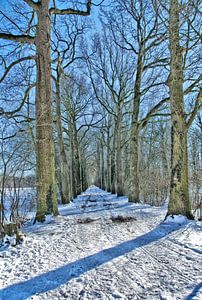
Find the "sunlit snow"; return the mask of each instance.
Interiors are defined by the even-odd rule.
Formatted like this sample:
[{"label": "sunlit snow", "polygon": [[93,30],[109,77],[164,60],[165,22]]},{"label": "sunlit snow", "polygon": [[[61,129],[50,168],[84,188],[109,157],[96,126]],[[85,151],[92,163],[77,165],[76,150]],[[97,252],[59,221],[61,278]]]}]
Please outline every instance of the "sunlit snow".
[{"label": "sunlit snow", "polygon": [[202,299],[202,259],[202,227],[200,222],[190,221],[181,216],[170,217],[164,222],[166,211],[166,206],[160,207],[154,207],[147,205],[129,203],[126,197],[119,197],[103,191],[92,185],[86,192],[76,198],[71,204],[59,207],[60,216],[47,218],[45,224],[28,224],[23,231],[28,233],[23,243],[15,247],[10,246],[0,252],[0,300],[46,299],[51,300],[59,299],[82,300],[145,299],[151,300],[164,299],[170,300],[193,299],[197,300]]}]

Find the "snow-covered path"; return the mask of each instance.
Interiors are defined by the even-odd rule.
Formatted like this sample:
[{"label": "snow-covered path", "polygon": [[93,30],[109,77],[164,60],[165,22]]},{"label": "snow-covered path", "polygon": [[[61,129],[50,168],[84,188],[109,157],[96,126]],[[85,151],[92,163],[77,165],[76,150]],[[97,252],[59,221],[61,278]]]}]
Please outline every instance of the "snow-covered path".
[{"label": "snow-covered path", "polygon": [[[0,300],[46,299],[50,300],[59,299],[85,300],[108,299],[146,299],[150,300],[157,299],[202,299],[202,226],[195,222],[187,222],[180,225],[175,223],[161,223],[164,218],[166,211],[165,207],[153,207],[146,205],[128,203],[127,197],[117,197],[94,187],[90,187],[86,192],[76,198],[72,204],[60,207],[61,215],[42,225],[28,226],[29,233],[23,244],[5,251],[0,252]],[[126,222],[119,222],[115,216],[132,217]]]}]

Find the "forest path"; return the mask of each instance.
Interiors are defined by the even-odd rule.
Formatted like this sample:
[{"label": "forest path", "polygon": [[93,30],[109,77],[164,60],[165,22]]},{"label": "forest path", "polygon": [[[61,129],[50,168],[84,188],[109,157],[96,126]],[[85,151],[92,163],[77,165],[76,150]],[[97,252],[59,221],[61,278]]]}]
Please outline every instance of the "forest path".
[{"label": "forest path", "polygon": [[[76,198],[70,205],[60,206],[60,216],[48,219],[46,224],[30,226],[28,227],[29,233],[23,244],[0,253],[0,300],[46,299],[51,300],[60,299],[81,300],[146,299],[150,300],[161,299],[196,299],[202,299],[202,276],[201,272],[202,242],[202,227],[199,222],[162,223],[166,212],[166,207],[152,207],[148,205],[129,203],[127,197],[117,197],[92,185],[87,191]],[[129,217],[128,223],[116,219],[117,215],[122,218]]]}]

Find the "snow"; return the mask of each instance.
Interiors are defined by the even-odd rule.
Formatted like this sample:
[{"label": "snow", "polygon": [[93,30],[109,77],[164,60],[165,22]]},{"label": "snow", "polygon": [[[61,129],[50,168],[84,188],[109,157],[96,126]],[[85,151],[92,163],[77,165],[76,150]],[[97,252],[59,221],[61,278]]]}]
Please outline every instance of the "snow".
[{"label": "snow", "polygon": [[167,223],[176,223],[180,225],[185,224],[189,221],[188,220],[185,216],[181,215],[173,215],[171,216],[172,215],[168,216],[164,222]]},{"label": "snow", "polygon": [[12,236],[5,235],[4,239],[3,244],[8,244],[12,246],[15,246],[16,244],[16,235]]},{"label": "snow", "polygon": [[60,216],[56,217],[49,216],[43,226],[39,223],[34,225],[28,224],[24,229],[28,234],[23,243],[14,247],[9,247],[0,251],[0,299],[5,300],[45,299],[49,300],[64,299],[76,300],[119,299],[126,300],[145,299],[152,300],[163,299],[172,300],[191,299],[198,300],[202,299],[202,276],[201,272],[202,242],[202,227],[200,222],[190,221],[178,215],[163,221],[166,214],[166,206],[160,207],[154,207],[147,205],[129,203],[127,197],[118,197],[92,186],[87,191],[76,198],[72,203],[59,207]]}]

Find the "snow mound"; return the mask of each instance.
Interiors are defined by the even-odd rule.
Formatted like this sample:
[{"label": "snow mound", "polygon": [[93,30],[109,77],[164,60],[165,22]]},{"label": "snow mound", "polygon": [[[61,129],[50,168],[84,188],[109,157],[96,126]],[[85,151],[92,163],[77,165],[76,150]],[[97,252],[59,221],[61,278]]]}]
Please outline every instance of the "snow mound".
[{"label": "snow mound", "polygon": [[167,216],[165,221],[163,222],[166,223],[173,223],[181,225],[187,224],[189,221],[185,216],[181,215],[170,215],[168,216]]}]

